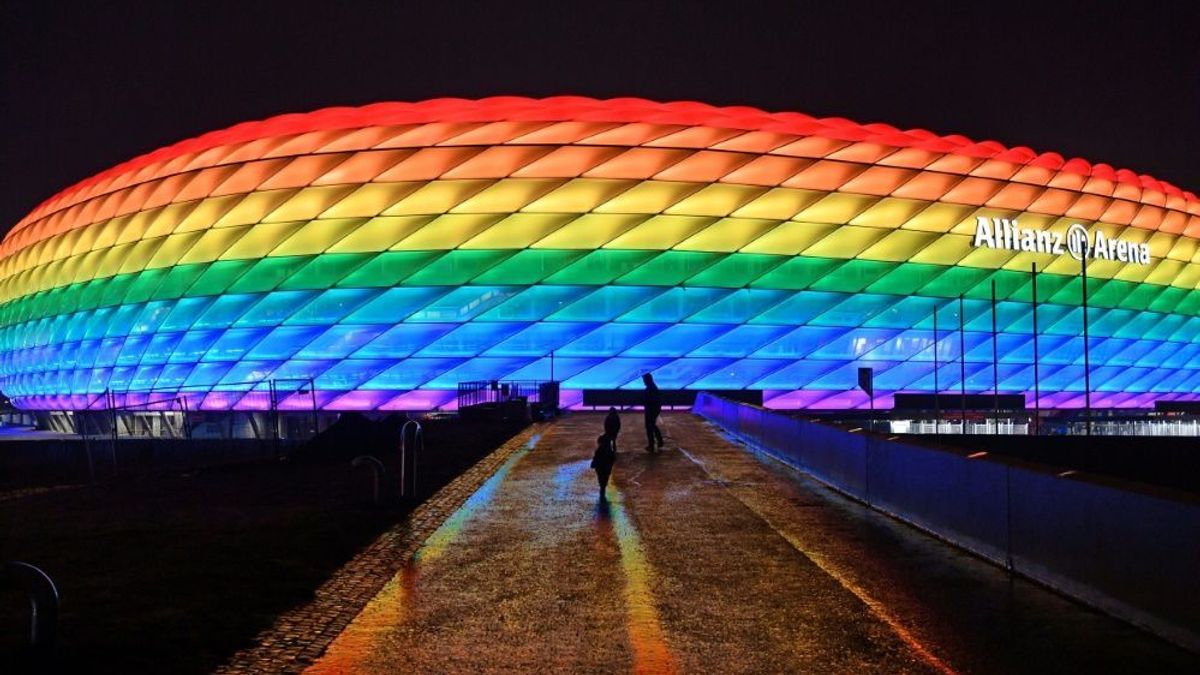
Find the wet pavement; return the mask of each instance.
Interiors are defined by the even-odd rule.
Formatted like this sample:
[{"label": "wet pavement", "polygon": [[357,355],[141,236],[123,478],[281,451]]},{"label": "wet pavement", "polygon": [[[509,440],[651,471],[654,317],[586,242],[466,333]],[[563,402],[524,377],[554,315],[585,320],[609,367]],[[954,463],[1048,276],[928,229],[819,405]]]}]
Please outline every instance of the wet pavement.
[{"label": "wet pavement", "polygon": [[577,413],[540,429],[439,527],[309,669],[309,673],[474,672],[975,672],[1199,672],[1199,658],[974,558],[836,494],[817,483],[746,451],[691,414],[675,413],[662,418],[668,447],[658,456],[644,453],[640,415],[626,414],[607,505],[598,504],[595,476],[588,465],[603,416]]}]

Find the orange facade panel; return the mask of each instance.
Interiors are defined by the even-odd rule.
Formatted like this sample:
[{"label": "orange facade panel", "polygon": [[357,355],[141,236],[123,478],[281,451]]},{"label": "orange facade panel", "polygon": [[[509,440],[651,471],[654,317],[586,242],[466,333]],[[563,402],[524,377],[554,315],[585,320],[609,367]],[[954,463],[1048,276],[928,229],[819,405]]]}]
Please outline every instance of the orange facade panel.
[{"label": "orange facade panel", "polygon": [[814,190],[833,191],[838,189],[852,178],[862,172],[866,168],[861,165],[825,160],[821,160],[785,181],[781,186]]},{"label": "orange facade panel", "polygon": [[514,172],[550,152],[551,148],[546,146],[502,145],[497,145],[487,148],[445,172],[441,177],[449,179],[502,178],[510,176]]},{"label": "orange facade panel", "polygon": [[513,172],[513,177],[532,178],[577,177],[620,154],[623,151],[619,148],[604,146],[564,146],[556,148],[527,165]]},{"label": "orange facade panel", "polygon": [[895,190],[892,196],[929,201],[936,201],[952,189],[954,185],[963,180],[961,176],[950,174],[923,171]]},{"label": "orange facade panel", "polygon": [[740,153],[712,151],[699,151],[690,154],[681,161],[673,164],[652,177],[657,180],[705,182],[714,182],[752,159],[751,155]]},{"label": "orange facade panel", "polygon": [[842,186],[841,190],[852,193],[876,195],[882,196],[891,194],[917,174],[915,170],[883,166],[872,166],[856,176]]},{"label": "orange facade panel", "polygon": [[634,179],[647,179],[675,163],[681,161],[689,155],[690,151],[679,149],[647,148],[631,148],[608,161],[586,172],[584,177]]},{"label": "orange facade panel", "polygon": [[814,161],[809,159],[767,155],[761,155],[724,176],[720,181],[728,183],[767,186],[777,186],[792,176],[811,165]]},{"label": "orange facade panel", "polygon": [[370,182],[387,170],[398,164],[402,160],[410,156],[415,151],[406,149],[381,150],[358,152],[313,181],[313,185],[323,185],[361,183]]},{"label": "orange facade panel", "polygon": [[403,159],[399,163],[378,176],[375,180],[383,182],[395,182],[425,180],[432,180],[442,175],[447,171],[479,153],[483,149],[470,147],[438,147],[436,148],[423,148]]}]

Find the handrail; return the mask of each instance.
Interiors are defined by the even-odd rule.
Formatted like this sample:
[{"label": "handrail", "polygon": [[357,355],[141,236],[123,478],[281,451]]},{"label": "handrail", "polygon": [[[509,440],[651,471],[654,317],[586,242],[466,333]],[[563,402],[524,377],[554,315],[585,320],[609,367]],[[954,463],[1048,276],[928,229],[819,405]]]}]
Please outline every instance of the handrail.
[{"label": "handrail", "polygon": [[[416,496],[416,487],[417,483],[416,476],[418,450],[423,450],[423,428],[418,420],[407,420],[401,428],[400,434],[401,438],[399,484],[401,498]],[[408,469],[408,463],[409,449],[407,432],[410,425],[415,425],[415,431],[413,436],[412,465],[411,473]],[[411,490],[408,488],[411,481]]]},{"label": "handrail", "polygon": [[369,466],[372,470],[372,483],[373,491],[372,502],[375,506],[380,504],[380,486],[382,477],[385,472],[385,468],[381,460],[373,456],[363,455],[354,458],[351,462],[352,470],[364,466]]},{"label": "handrail", "polygon": [[55,643],[59,604],[59,594],[54,582],[44,571],[33,565],[19,561],[10,561],[5,564],[0,581],[6,586],[22,588],[28,593],[31,607],[30,634],[30,644],[37,651],[44,651],[52,648]]}]

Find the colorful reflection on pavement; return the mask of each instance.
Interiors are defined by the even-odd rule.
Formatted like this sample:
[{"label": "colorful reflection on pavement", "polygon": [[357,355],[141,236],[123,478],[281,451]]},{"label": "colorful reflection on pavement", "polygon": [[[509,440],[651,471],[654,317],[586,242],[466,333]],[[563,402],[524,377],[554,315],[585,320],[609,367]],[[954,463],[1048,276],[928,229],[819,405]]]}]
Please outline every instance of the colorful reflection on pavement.
[{"label": "colorful reflection on pavement", "polygon": [[538,444],[542,436],[534,434],[522,449],[518,450],[501,465],[499,469],[444,522],[414,554],[412,562],[401,569],[328,648],[323,657],[304,672],[315,675],[360,672],[380,639],[408,619],[408,611],[415,600],[415,589],[421,566],[433,563],[443,556],[466,523],[494,499],[501,484],[515,465]]},{"label": "colorful reflection on pavement", "polygon": [[596,522],[602,536],[616,536],[625,582],[624,595],[627,605],[627,629],[634,656],[634,673],[677,673],[675,661],[666,643],[652,591],[649,583],[652,572],[636,527],[626,514],[621,493],[616,487],[610,487],[609,491],[615,498],[598,506]]}]

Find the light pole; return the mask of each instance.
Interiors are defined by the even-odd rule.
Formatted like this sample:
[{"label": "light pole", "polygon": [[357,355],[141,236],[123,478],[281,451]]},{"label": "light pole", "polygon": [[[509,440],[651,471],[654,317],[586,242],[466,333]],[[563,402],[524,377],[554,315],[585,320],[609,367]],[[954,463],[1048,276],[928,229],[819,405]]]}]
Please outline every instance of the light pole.
[{"label": "light pole", "polygon": [[938,314],[939,306],[936,300],[933,315],[933,352],[934,402],[935,420],[934,435],[939,435],[940,415],[940,398],[939,375],[938,342]]},{"label": "light pole", "polygon": [[996,283],[994,277],[991,281],[991,309],[992,331],[993,373],[993,401],[995,432],[999,434],[999,403],[998,380],[997,322],[996,289]]},{"label": "light pole", "polygon": [[960,382],[961,404],[961,414],[962,432],[965,436],[967,432],[966,378],[965,357],[965,306],[964,295],[960,293],[959,302],[960,326]]},{"label": "light pole", "polygon": [[1092,434],[1092,412],[1090,400],[1090,350],[1089,327],[1089,314],[1087,300],[1087,258],[1090,252],[1090,243],[1085,243],[1081,260],[1082,280],[1081,297],[1082,295],[1084,351],[1085,416],[1087,437]]},{"label": "light pole", "polygon": [[1037,265],[1033,261],[1032,266],[1032,305],[1033,309],[1032,318],[1033,340],[1033,379],[1035,398],[1034,405],[1035,409],[1034,428],[1034,435],[1040,435],[1040,394],[1039,375],[1038,328]]}]

